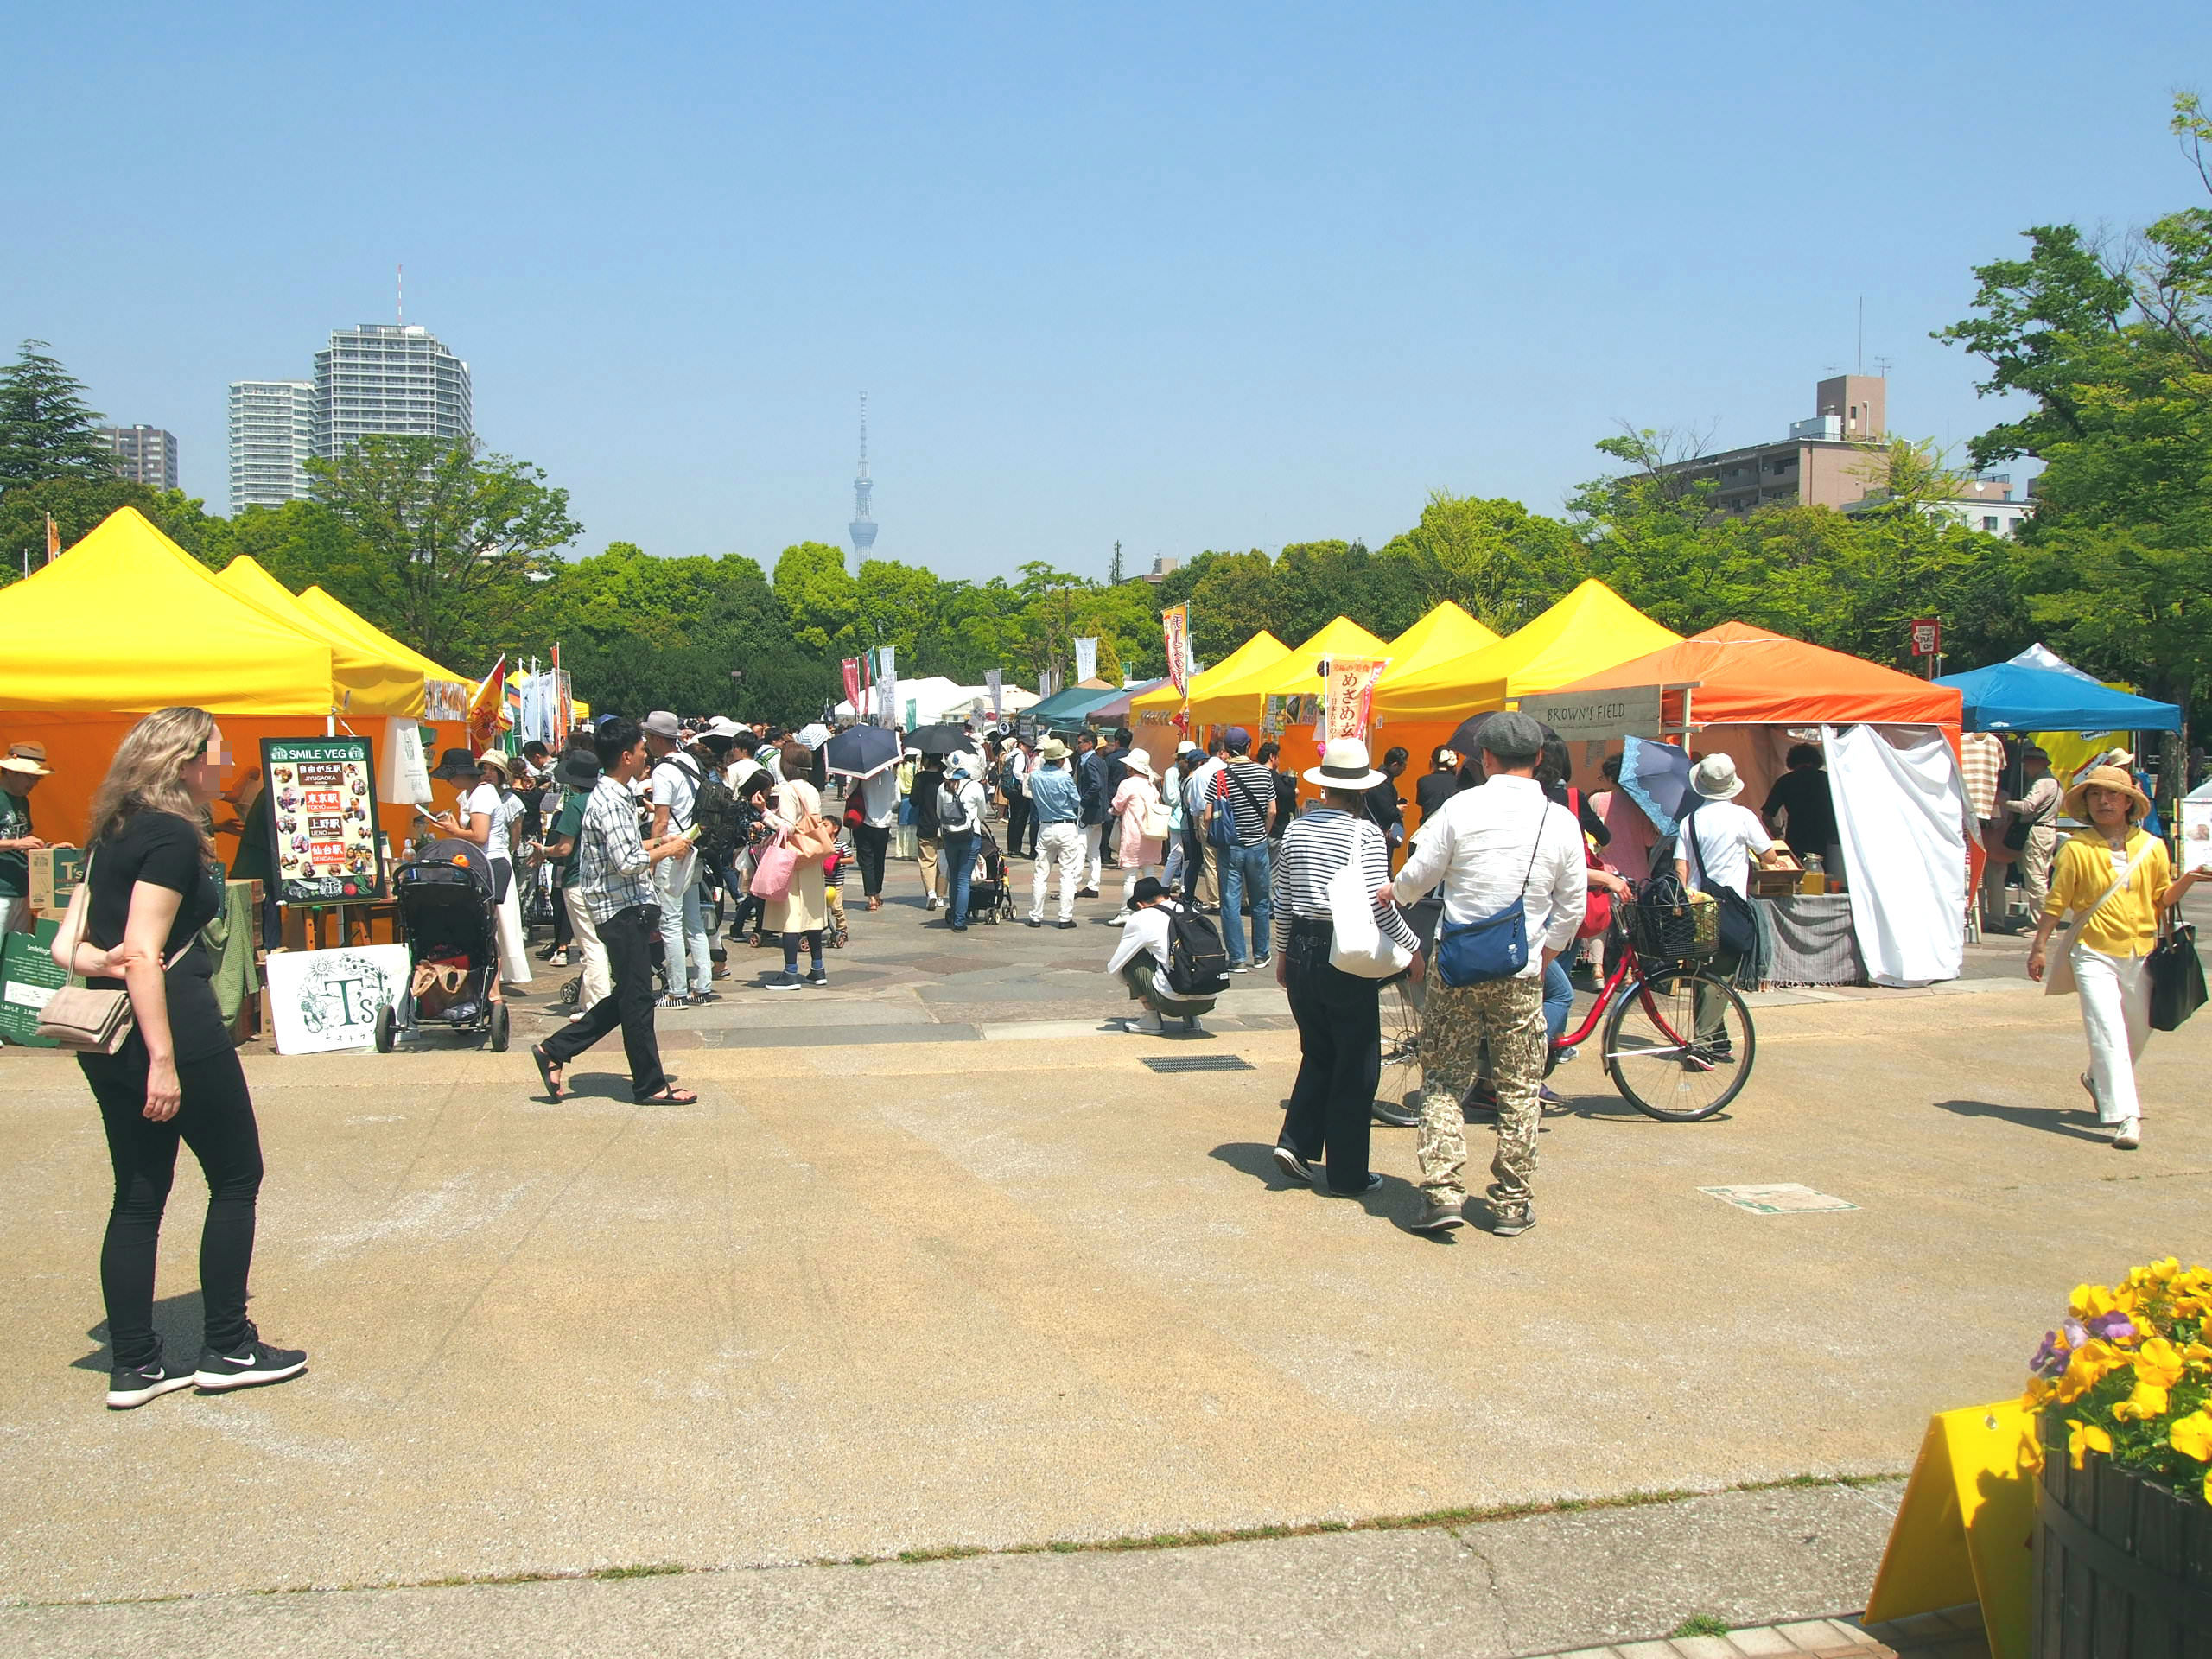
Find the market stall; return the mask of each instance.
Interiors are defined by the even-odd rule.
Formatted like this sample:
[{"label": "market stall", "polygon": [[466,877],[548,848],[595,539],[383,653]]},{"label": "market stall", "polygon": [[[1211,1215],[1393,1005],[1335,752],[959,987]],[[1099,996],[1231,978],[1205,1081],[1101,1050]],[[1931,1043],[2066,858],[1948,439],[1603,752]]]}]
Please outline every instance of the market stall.
[{"label": "market stall", "polygon": [[[1169,679],[1130,698],[1136,743],[1163,772],[1184,734],[1173,722],[1185,706],[1185,697]],[[1191,697],[1200,698],[1263,665],[1278,662],[1288,655],[1288,649],[1269,632],[1262,630],[1217,665],[1190,677],[1187,690]]]},{"label": "market stall", "polygon": [[1694,753],[1728,753],[1747,785],[1740,803],[1758,810],[1792,745],[1816,740],[1822,747],[1846,882],[1841,902],[1806,903],[1820,894],[1782,897],[1789,925],[1777,930],[1777,946],[1789,940],[1791,954],[1770,976],[1778,982],[1819,984],[1849,964],[1841,941],[1845,918],[1866,976],[1879,984],[1907,985],[1956,977],[1962,963],[1967,866],[1965,797],[1956,755],[1961,707],[1956,690],[1741,623],[1729,623],[1560,687],[1555,696],[1623,709],[1621,721],[1592,723],[1574,734],[1594,746],[1623,734],[1682,736]]}]

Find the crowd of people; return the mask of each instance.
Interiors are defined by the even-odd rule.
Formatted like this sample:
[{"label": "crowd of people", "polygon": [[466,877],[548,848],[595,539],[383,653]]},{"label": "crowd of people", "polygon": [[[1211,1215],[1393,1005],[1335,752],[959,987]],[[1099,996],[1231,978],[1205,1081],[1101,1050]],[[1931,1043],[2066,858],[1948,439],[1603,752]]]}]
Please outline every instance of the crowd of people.
[{"label": "crowd of people", "polygon": [[[833,783],[825,744],[720,718],[688,722],[661,710],[639,720],[608,715],[578,730],[558,755],[533,744],[514,757],[449,750],[435,771],[454,799],[418,817],[416,857],[452,840],[473,844],[492,868],[499,976],[511,988],[529,982],[524,912],[551,904],[550,961],[579,966],[573,1013],[531,1052],[549,1096],[564,1098],[569,1065],[619,1028],[637,1102],[692,1104],[660,1064],[655,1011],[715,1001],[717,959],[739,944],[781,952],[765,989],[820,988],[849,925],[842,893],[855,868],[867,911],[880,911],[893,839],[911,833],[927,920],[964,931],[977,884],[1005,886],[1007,853],[1033,859],[1028,925],[1044,926],[1054,876],[1058,928],[1120,868],[1119,935],[1103,965],[1140,1007],[1128,1030],[1192,1029],[1237,974],[1272,969],[1297,1027],[1301,1058],[1273,1156],[1284,1173],[1334,1198],[1373,1192],[1369,1137],[1376,1117],[1417,1128],[1420,1209],[1402,1224],[1433,1235],[1469,1220],[1467,1113],[1493,1112],[1497,1131],[1481,1218],[1501,1237],[1535,1224],[1537,1127],[1573,992],[1567,968],[1590,945],[1592,895],[1624,900],[1656,877],[1745,900],[1751,868],[1780,851],[1834,858],[1834,817],[1817,749],[1797,750],[1759,813],[1736,804],[1745,785],[1726,753],[1697,757],[1678,833],[1661,838],[1605,766],[1605,787],[1586,798],[1571,782],[1565,745],[1526,715],[1500,712],[1480,724],[1470,753],[1433,750],[1404,811],[1402,748],[1374,765],[1360,740],[1332,740],[1300,779],[1236,726],[1158,765],[1122,731],[1062,737],[988,732],[944,754],[912,748]],[[62,968],[128,1007],[112,1046],[78,1054],[105,1130],[116,1188],[99,1262],[113,1357],[107,1403],[121,1410],[189,1385],[214,1392],[297,1376],[308,1356],[264,1341],[245,1311],[262,1161],[250,1090],[208,982],[213,964],[201,933],[224,899],[213,808],[222,800],[252,816],[217,721],[202,709],[171,708],[144,717],[124,737],[92,803],[86,868],[52,950]],[[2133,1069],[2149,1033],[2147,959],[2196,872],[2176,875],[2140,785],[2124,763],[2094,766],[2062,791],[2028,750],[2024,785],[2005,807],[2024,852],[2052,830],[2050,857],[2018,861],[2037,901],[2027,973],[2078,986],[2091,1063],[2081,1079],[2119,1149],[2140,1145],[2144,1112]],[[198,1159],[212,1195],[202,1231],[203,1348],[190,1369],[168,1359],[151,1321],[157,1234],[181,1145]],[[36,743],[13,744],[0,766],[0,930],[24,925],[22,859],[40,846],[29,807],[48,758]],[[1421,1005],[1423,1087],[1402,1117],[1377,1100],[1380,986],[1400,973]]]}]

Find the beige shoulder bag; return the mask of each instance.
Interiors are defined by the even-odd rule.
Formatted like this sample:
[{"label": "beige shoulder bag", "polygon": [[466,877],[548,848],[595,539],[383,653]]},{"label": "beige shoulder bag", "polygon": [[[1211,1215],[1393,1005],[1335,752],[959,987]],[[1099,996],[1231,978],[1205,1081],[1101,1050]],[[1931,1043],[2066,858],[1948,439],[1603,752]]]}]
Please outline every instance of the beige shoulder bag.
[{"label": "beige shoulder bag", "polygon": [[2078,915],[2054,942],[2053,953],[2046,955],[2044,984],[2046,995],[2075,995],[2078,987],[2070,952],[2088,923],[2101,907],[2126,886],[2133,872],[2135,860],[2127,857],[2121,870],[2097,902]]},{"label": "beige shoulder bag", "polygon": [[[78,1052],[112,1055],[120,1050],[134,1028],[135,1016],[127,989],[96,989],[87,987],[76,969],[75,958],[88,926],[93,853],[88,854],[83,874],[53,949],[54,958],[70,974],[67,985],[54,992],[40,1014],[35,1034],[65,1048]],[[177,965],[194,941],[189,941],[162,964],[164,973]]]}]

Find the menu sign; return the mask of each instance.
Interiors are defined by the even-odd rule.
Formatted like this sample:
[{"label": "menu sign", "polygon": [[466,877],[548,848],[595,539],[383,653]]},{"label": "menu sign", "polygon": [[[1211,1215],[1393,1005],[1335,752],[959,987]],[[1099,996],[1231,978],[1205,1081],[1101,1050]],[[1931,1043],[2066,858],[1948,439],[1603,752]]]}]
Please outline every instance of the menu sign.
[{"label": "menu sign", "polygon": [[270,798],[275,843],[271,852],[282,903],[315,904],[381,898],[385,887],[377,841],[375,778],[371,742],[365,738],[264,739],[261,743],[264,781]]}]

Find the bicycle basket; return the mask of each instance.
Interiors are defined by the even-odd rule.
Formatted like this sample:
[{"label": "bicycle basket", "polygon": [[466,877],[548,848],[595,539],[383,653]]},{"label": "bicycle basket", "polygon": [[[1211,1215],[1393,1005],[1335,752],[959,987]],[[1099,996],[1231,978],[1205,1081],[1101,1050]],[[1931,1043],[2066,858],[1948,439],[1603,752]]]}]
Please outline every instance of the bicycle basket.
[{"label": "bicycle basket", "polygon": [[1680,893],[1669,901],[1646,899],[1624,907],[1630,941],[1640,957],[1667,960],[1685,960],[1711,957],[1718,949],[1718,905],[1709,894]]}]

